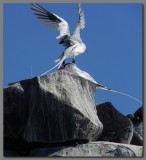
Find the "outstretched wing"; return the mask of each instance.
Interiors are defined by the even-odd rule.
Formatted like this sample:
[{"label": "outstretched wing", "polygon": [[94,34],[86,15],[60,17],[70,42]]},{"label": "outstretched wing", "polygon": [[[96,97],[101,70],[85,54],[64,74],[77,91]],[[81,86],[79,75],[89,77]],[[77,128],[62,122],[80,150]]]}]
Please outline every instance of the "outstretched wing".
[{"label": "outstretched wing", "polygon": [[79,21],[79,25],[80,29],[83,29],[85,26],[85,18],[84,13],[81,7],[81,6],[80,2],[78,5],[78,9]]},{"label": "outstretched wing", "polygon": [[77,42],[81,43],[82,41],[80,37],[80,29],[83,29],[85,26],[85,18],[84,13],[81,7],[81,5],[79,2],[78,7],[78,11],[79,19],[75,30],[72,36],[71,35],[71,40],[73,43]]},{"label": "outstretched wing", "polygon": [[70,33],[68,23],[62,18],[55,14],[48,11],[44,8],[38,4],[37,3],[33,3],[31,8],[34,12],[34,13],[37,17],[38,18],[41,20],[51,29],[59,30],[60,31],[60,35],[55,38],[59,41],[59,43],[63,44],[60,42],[65,39],[66,37],[67,39],[69,35],[70,37]]}]

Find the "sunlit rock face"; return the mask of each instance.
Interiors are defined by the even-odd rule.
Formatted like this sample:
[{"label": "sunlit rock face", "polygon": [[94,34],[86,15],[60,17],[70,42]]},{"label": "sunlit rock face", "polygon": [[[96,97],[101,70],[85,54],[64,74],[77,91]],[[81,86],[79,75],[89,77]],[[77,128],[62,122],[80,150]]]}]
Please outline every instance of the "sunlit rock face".
[{"label": "sunlit rock face", "polygon": [[54,143],[72,141],[91,141],[97,139],[101,133],[103,127],[96,114],[94,96],[96,88],[95,84],[80,77],[72,74],[66,71],[56,71],[55,73],[17,82],[10,85],[4,89],[4,129],[5,127],[4,133],[5,137],[18,140],[22,139],[28,142],[32,142],[47,143],[51,144]]},{"label": "sunlit rock face", "polygon": [[[66,157],[139,157],[143,156],[143,147],[123,143],[130,143],[133,134],[132,121],[117,111],[111,103],[107,102],[100,104],[96,106],[94,97],[96,90],[97,84],[79,75],[76,75],[68,71],[63,70],[59,70],[49,75],[40,76],[10,84],[4,88],[4,157],[49,157],[53,156]],[[111,125],[107,125],[108,122]]]},{"label": "sunlit rock face", "polygon": [[100,142],[91,142],[84,144],[79,144],[76,146],[66,146],[50,148],[39,148],[35,149],[30,152],[30,156],[41,157],[41,156],[52,157],[141,157],[143,154],[143,150],[142,146],[136,146],[132,145],[124,144],[109,142],[104,142],[98,141]]}]

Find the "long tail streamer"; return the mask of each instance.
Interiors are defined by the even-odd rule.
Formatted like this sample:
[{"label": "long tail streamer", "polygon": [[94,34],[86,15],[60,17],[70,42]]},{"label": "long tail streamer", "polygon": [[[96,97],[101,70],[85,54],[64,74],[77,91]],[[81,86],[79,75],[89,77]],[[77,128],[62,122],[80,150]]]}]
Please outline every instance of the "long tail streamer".
[{"label": "long tail streamer", "polygon": [[58,69],[60,67],[64,60],[63,58],[61,61],[60,59],[60,62],[52,68],[51,69],[47,71],[42,74],[41,75],[41,76],[46,74],[58,66]]},{"label": "long tail streamer", "polygon": [[117,93],[131,98],[135,100],[141,104],[143,103],[136,98],[130,95],[120,92],[110,89],[111,90],[107,90],[109,91]]}]

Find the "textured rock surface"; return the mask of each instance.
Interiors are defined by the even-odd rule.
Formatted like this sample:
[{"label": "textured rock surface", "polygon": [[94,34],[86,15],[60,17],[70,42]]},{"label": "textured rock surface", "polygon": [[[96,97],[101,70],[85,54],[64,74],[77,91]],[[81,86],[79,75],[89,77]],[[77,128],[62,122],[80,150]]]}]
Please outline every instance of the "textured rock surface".
[{"label": "textured rock surface", "polygon": [[134,113],[134,117],[136,119],[132,122],[136,125],[137,125],[141,123],[142,121],[143,123],[143,107],[141,107]]},{"label": "textured rock surface", "polygon": [[143,138],[134,130],[132,139],[130,144],[136,145],[143,146]]},{"label": "textured rock surface", "polygon": [[[51,156],[72,157],[139,157],[143,156],[143,147],[134,145],[124,144],[125,143],[130,143],[132,137],[137,136],[133,139],[138,141],[139,145],[142,145],[142,141],[140,136],[142,129],[141,121],[142,119],[140,110],[134,115],[137,119],[133,135],[133,128],[132,121],[117,111],[111,103],[107,102],[96,106],[94,100],[95,88],[96,88],[95,84],[89,81],[65,71],[61,70],[49,75],[44,76],[18,82],[11,84],[4,89],[4,156],[9,157],[47,157]],[[139,128],[135,128],[137,124]],[[111,143],[113,142],[120,142],[118,143]],[[106,141],[112,141],[110,142],[104,142]],[[100,142],[95,142],[97,140]]]},{"label": "textured rock surface", "polygon": [[95,89],[95,85],[88,81],[84,79],[65,71],[58,71],[54,73],[49,75],[48,75],[18,82],[10,85],[4,89],[4,136],[11,139],[16,140],[23,140],[29,142],[49,143],[49,144],[61,142],[74,141],[72,140],[78,141],[85,140],[89,141],[94,140],[98,138],[102,131],[102,125],[97,116],[95,106],[94,97]]},{"label": "textured rock surface", "polygon": [[124,143],[129,144],[131,141],[133,134],[133,127],[132,123],[127,117],[122,114],[116,109],[115,108],[110,102],[107,102],[100,104],[96,106],[97,110],[97,114],[99,118],[103,125],[103,131],[101,135],[98,140],[103,141],[115,142],[120,143]]},{"label": "textured rock surface", "polygon": [[138,145],[142,146],[143,144],[143,107],[140,107],[134,114],[130,114],[126,116],[132,121],[134,127],[134,131],[132,139],[131,144]]},{"label": "textured rock surface", "polygon": [[11,137],[13,137],[13,139],[18,139],[18,138],[21,134],[22,130],[23,130],[26,119],[28,107],[26,106],[25,105],[25,95],[24,90],[19,82],[12,85],[11,86],[4,89],[4,136]]},{"label": "textured rock surface", "polygon": [[143,155],[143,147],[141,146],[136,146],[132,145],[115,143],[107,142],[89,142],[91,143],[83,144],[79,144],[76,146],[72,146],[64,147],[66,146],[50,148],[41,148],[33,149],[29,154],[30,156],[35,157],[43,156],[48,157],[46,156],[65,157],[142,157]]},{"label": "textured rock surface", "polygon": [[134,125],[134,129],[143,139],[143,122],[138,125]]}]

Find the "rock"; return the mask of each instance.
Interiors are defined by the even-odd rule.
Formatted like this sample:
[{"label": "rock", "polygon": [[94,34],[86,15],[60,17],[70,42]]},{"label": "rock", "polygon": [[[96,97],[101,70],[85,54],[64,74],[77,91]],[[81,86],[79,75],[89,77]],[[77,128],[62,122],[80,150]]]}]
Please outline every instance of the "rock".
[{"label": "rock", "polygon": [[134,113],[134,117],[138,120],[133,123],[136,125],[137,125],[141,123],[142,121],[143,123],[143,107],[141,107]]},{"label": "rock", "polygon": [[98,141],[107,141],[111,142],[124,143],[129,144],[131,141],[133,134],[133,127],[132,123],[127,117],[122,114],[116,109],[115,108],[110,102],[107,102],[99,104],[96,107],[97,111],[97,114],[99,118],[103,125],[103,131],[101,135],[98,139]]},{"label": "rock", "polygon": [[64,146],[49,148],[37,148],[30,151],[29,156],[34,157],[142,157],[143,155],[143,147],[141,146],[136,146],[132,145],[115,143],[109,142],[88,142],[90,143],[83,144],[79,144],[76,146]]},{"label": "rock", "polygon": [[4,91],[4,136],[9,137],[13,137],[13,139],[18,139],[24,127],[24,125],[26,122],[27,112],[29,108],[27,107],[29,106],[25,106],[25,95],[24,90],[19,82],[5,88]]},{"label": "rock", "polygon": [[26,144],[24,148],[28,149],[27,148],[27,143],[34,143],[55,144],[63,142],[74,141],[92,141],[98,138],[102,131],[103,127],[97,116],[95,107],[96,107],[94,99],[95,90],[96,86],[91,82],[80,77],[72,74],[66,71],[61,70],[49,75],[45,75],[40,77],[35,77],[31,79],[20,81],[16,83],[11,84],[4,89],[4,135],[6,139],[10,139],[14,142],[17,141],[23,143],[23,140]]},{"label": "rock", "polygon": [[131,144],[136,145],[143,146],[143,138],[134,130],[132,139],[130,143]]},{"label": "rock", "polygon": [[143,122],[143,107],[141,107],[133,114],[128,114],[127,117],[132,121],[133,125],[137,126]]},{"label": "rock", "polygon": [[143,144],[143,107],[140,107],[134,114],[130,114],[126,116],[132,121],[134,129],[134,131],[132,139],[131,144],[138,145],[142,146]]},{"label": "rock", "polygon": [[11,150],[6,149],[5,151],[4,149],[4,157],[20,157],[21,156],[18,152]]},{"label": "rock", "polygon": [[138,125],[134,125],[134,129],[143,139],[143,122]]}]

